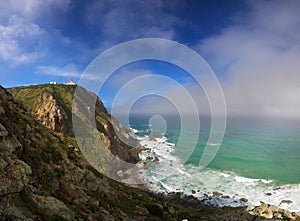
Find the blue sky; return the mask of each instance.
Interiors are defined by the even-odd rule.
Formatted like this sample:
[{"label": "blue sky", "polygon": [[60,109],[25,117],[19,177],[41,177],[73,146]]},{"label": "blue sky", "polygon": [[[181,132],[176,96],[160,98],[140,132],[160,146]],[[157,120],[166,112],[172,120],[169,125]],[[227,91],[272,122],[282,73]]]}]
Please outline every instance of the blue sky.
[{"label": "blue sky", "polygon": [[[208,63],[214,71],[222,86],[226,100],[228,112],[234,115],[248,115],[300,116],[300,17],[299,13],[300,1],[225,1],[153,0],[149,1],[119,0],[93,0],[89,1],[69,0],[47,0],[43,1],[35,0],[0,0],[0,67],[1,85],[5,87],[44,83],[52,81],[65,82],[71,78],[78,81],[82,72],[93,59],[107,49],[121,42],[144,37],[162,38],[176,41],[189,47],[198,52]],[[188,75],[178,68],[167,65],[148,61],[129,65],[121,69],[106,85],[100,94],[106,105],[109,106],[115,94],[126,80],[142,73],[153,74],[163,74],[170,77],[170,72],[177,73],[172,75],[179,83],[188,88],[189,92],[199,100],[198,106],[205,106],[202,102],[206,103],[203,93],[198,96],[199,89]],[[171,92],[175,96],[180,96],[174,87]],[[150,108],[148,100],[143,106],[145,110]],[[163,107],[163,103],[157,106]]]}]

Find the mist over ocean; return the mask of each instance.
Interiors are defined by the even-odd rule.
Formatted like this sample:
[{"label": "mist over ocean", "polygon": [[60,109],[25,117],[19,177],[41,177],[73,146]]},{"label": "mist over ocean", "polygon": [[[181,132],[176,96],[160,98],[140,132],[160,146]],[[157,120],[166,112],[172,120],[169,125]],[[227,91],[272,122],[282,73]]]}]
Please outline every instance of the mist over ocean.
[{"label": "mist over ocean", "polygon": [[[229,195],[231,200],[216,198],[213,203],[219,205],[235,205],[258,204],[262,201],[295,211],[300,211],[300,168],[299,164],[300,154],[300,121],[293,119],[267,118],[228,118],[226,130],[223,141],[216,156],[207,168],[200,170],[198,164],[210,133],[211,119],[206,117],[200,117],[200,131],[198,141],[192,154],[188,148],[180,147],[173,151],[164,151],[168,146],[154,144],[150,153],[161,158],[159,164],[149,164],[149,170],[142,170],[142,175],[153,190],[166,192],[179,191],[189,194],[196,191],[195,195],[202,199],[204,194],[210,194],[214,191],[218,191],[225,195]],[[130,127],[136,129],[140,138],[150,134],[165,135],[167,142],[177,144],[181,131],[180,117],[165,115],[166,128],[149,124],[150,115],[130,115]],[[189,131],[182,138],[187,147],[192,136],[195,136],[195,131]],[[247,198],[249,202],[240,202],[239,198]],[[149,153],[145,153],[140,157],[146,157]]]}]

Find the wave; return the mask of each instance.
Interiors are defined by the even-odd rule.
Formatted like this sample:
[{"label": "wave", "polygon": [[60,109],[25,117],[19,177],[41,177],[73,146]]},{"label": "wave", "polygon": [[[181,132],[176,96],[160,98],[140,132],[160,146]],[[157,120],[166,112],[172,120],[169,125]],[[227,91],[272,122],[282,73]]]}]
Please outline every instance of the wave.
[{"label": "wave", "polygon": [[[211,204],[217,206],[233,206],[260,205],[262,201],[294,212],[300,212],[300,184],[290,184],[277,186],[273,180],[267,179],[258,179],[243,177],[231,171],[222,171],[209,168],[201,169],[198,167],[190,164],[186,164],[178,157],[174,153],[174,143],[167,142],[167,138],[163,136],[152,138],[147,136],[139,138],[141,145],[150,149],[141,153],[139,157],[147,162],[149,169],[141,170],[141,178],[148,183],[151,190],[158,192],[167,192],[179,191],[189,195],[194,195],[207,204]],[[159,163],[154,163],[153,160],[156,156],[159,160]]]}]

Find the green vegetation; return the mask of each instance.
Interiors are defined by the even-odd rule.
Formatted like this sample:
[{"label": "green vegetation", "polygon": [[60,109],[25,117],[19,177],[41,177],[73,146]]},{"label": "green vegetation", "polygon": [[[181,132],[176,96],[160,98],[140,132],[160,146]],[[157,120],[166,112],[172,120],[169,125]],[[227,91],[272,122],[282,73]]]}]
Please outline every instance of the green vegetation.
[{"label": "green vegetation", "polygon": [[13,96],[16,100],[22,101],[23,105],[33,113],[35,112],[37,107],[37,103],[40,98],[41,95],[45,93],[51,95],[56,99],[57,99],[58,104],[63,106],[64,110],[68,110],[66,111],[71,114],[73,97],[76,87],[77,86],[72,85],[68,85],[68,86],[60,84],[56,85],[46,84],[42,84],[44,85],[35,85],[22,87],[9,88],[8,90]]}]

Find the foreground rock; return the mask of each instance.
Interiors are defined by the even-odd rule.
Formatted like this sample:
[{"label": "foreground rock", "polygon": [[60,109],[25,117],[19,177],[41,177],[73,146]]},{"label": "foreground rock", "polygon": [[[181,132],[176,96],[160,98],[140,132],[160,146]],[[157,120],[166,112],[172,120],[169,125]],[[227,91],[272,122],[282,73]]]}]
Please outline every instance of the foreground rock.
[{"label": "foreground rock", "polygon": [[268,219],[277,220],[300,220],[300,214],[292,213],[286,210],[284,210],[273,205],[263,203],[259,206],[255,206],[257,207],[252,206],[248,206],[247,209],[251,215],[259,217],[255,220],[264,220],[264,218]]},{"label": "foreground rock", "polygon": [[31,197],[33,201],[34,202],[35,202],[38,207],[39,208],[45,211],[49,216],[53,216],[55,215],[60,217],[66,220],[74,220],[75,216],[75,213],[70,209],[61,201],[53,197],[49,196],[41,196],[34,194],[33,193]]}]

